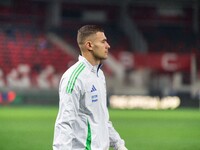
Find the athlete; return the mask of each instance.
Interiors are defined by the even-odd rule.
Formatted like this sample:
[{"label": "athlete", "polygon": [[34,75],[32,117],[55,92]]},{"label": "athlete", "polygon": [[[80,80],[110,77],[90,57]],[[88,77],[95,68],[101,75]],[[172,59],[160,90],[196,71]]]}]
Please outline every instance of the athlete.
[{"label": "athlete", "polygon": [[109,120],[109,117],[106,100],[106,88],[105,77],[101,69],[100,69],[102,61],[108,57],[108,51],[110,47],[105,36],[104,31],[101,27],[94,25],[85,25],[78,30],[77,39],[78,44],[81,52],[81,56],[79,56],[79,61],[69,68],[63,75],[60,81],[59,90],[59,110],[56,121],[55,126],[53,146],[53,150],[109,150],[109,147],[112,147],[116,150],[127,150],[125,143],[118,133],[114,128]]}]

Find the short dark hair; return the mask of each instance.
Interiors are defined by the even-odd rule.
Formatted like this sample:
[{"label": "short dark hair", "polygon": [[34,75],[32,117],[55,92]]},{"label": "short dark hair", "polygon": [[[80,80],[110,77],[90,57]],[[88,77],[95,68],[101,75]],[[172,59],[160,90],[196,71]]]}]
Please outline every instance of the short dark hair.
[{"label": "short dark hair", "polygon": [[97,25],[86,25],[82,26],[78,31],[77,36],[77,43],[79,44],[83,44],[85,39],[89,36],[98,32],[104,32],[103,28]]}]

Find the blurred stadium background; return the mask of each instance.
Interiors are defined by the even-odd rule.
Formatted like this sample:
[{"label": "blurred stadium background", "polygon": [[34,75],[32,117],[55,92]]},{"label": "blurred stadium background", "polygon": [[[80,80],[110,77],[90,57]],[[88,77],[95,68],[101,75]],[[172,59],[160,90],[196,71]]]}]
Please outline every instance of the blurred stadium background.
[{"label": "blurred stadium background", "polygon": [[34,103],[43,104],[57,104],[57,89],[59,80],[62,73],[72,64],[76,61],[79,54],[79,50],[76,43],[76,37],[77,29],[86,24],[98,24],[104,27],[111,46],[110,53],[110,59],[105,62],[104,69],[107,79],[108,90],[109,96],[114,95],[126,95],[155,96],[160,98],[168,96],[177,96],[181,99],[180,106],[191,107],[198,107],[198,101],[200,86],[199,50],[200,46],[199,25],[200,16],[199,7],[199,2],[195,0],[181,0],[165,1],[155,0],[151,1],[145,0],[128,0],[121,2],[113,0],[97,0],[93,2],[86,0],[80,1],[76,0],[72,1],[64,0],[0,0],[0,8],[0,88],[1,90],[0,103],[6,103],[11,100],[14,103],[30,104]]},{"label": "blurred stadium background", "polygon": [[[125,0],[121,1],[113,0],[94,0],[96,1],[85,0],[0,0],[0,99],[1,111],[5,110],[4,106],[20,106],[35,105],[50,106],[53,110],[51,126],[55,121],[56,112],[54,106],[58,107],[58,88],[59,80],[63,72],[76,61],[79,54],[79,50],[76,43],[76,34],[78,29],[85,24],[97,24],[104,27],[106,35],[111,46],[109,59],[105,61],[103,68],[107,79],[108,95],[108,104],[110,108],[127,109],[152,109],[156,110],[161,109],[190,108],[197,110],[200,106],[200,21],[199,0]],[[197,118],[196,126],[200,122]]]}]

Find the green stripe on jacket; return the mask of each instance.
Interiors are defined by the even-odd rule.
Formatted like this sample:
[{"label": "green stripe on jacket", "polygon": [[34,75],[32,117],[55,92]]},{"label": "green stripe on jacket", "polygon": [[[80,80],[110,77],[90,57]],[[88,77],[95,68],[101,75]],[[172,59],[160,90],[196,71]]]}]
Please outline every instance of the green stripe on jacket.
[{"label": "green stripe on jacket", "polygon": [[91,129],[89,121],[87,121],[88,123],[88,132],[86,141],[86,145],[85,150],[91,150]]},{"label": "green stripe on jacket", "polygon": [[81,72],[82,72],[85,67],[84,63],[80,63],[75,69],[72,73],[69,80],[67,85],[66,92],[70,94],[70,92],[71,94],[74,88],[75,84],[75,83],[77,79],[77,78]]}]

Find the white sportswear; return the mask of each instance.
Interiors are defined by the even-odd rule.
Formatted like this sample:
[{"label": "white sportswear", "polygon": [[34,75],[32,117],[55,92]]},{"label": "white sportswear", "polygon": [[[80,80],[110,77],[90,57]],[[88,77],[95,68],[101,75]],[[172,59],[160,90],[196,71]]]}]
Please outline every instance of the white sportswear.
[{"label": "white sportswear", "polygon": [[53,146],[53,150],[107,150],[111,147],[114,147],[115,150],[119,147],[124,146],[124,140],[122,140],[117,132],[114,128],[109,120],[109,116],[107,106],[107,101],[106,88],[105,77],[102,70],[100,69],[100,65],[96,66],[92,66],[83,56],[79,56],[79,61],[67,70],[63,75],[60,82],[59,89],[59,110],[56,121],[55,126]]}]

